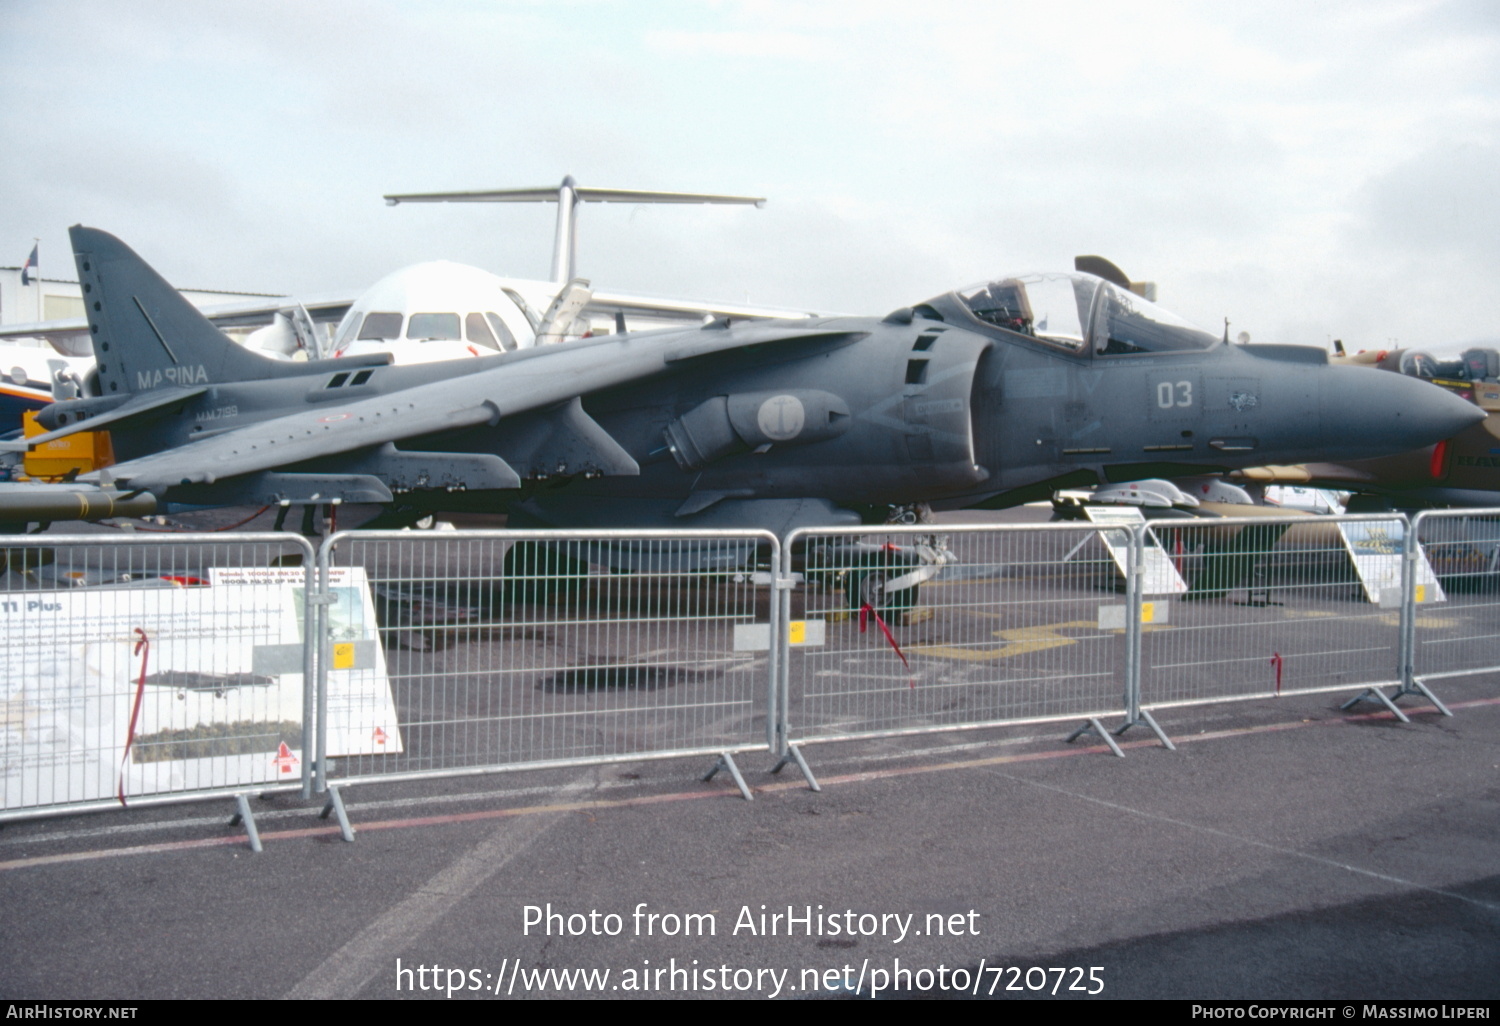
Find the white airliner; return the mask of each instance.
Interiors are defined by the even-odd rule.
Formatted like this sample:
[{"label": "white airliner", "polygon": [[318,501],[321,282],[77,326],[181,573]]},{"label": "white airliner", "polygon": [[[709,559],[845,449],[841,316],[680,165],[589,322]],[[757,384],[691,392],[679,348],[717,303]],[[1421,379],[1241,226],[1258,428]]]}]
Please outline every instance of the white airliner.
[{"label": "white airliner", "polygon": [[[337,357],[383,351],[391,353],[396,363],[413,363],[488,355],[533,345],[538,325],[523,294],[506,280],[475,267],[446,261],[434,261],[405,268],[377,281],[350,306],[333,333],[329,355]],[[266,347],[258,335],[278,331],[280,321],[248,337],[246,345]]]},{"label": "white airliner", "polygon": [[[575,277],[577,206],[582,202],[764,204],[764,198],[579,187],[570,175],[558,187],[474,192],[387,195],[389,205],[407,202],[556,202],[558,206],[551,281],[504,278],[472,266],[445,261],[421,263],[385,276],[354,300],[342,295],[206,306],[203,312],[225,332],[242,335],[243,344],[289,360],[388,352],[396,364],[472,358],[590,335],[693,324],[710,319],[796,318],[814,315],[804,311],[674,300],[619,293],[592,292],[589,281]],[[93,361],[86,320],[74,319],[5,326],[0,335],[0,434],[19,427],[21,410],[41,408],[57,398],[90,393]],[[322,327],[337,320],[330,342]]]}]

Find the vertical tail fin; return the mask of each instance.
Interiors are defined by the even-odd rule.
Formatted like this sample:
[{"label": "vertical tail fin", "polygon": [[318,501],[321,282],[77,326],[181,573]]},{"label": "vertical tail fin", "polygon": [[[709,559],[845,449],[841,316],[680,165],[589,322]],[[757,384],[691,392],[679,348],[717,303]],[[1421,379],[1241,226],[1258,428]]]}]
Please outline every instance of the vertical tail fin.
[{"label": "vertical tail fin", "polygon": [[137,254],[116,237],[96,229],[74,226],[70,231],[103,395],[124,395],[166,386],[185,386],[277,376],[282,364],[245,350],[223,334]]}]

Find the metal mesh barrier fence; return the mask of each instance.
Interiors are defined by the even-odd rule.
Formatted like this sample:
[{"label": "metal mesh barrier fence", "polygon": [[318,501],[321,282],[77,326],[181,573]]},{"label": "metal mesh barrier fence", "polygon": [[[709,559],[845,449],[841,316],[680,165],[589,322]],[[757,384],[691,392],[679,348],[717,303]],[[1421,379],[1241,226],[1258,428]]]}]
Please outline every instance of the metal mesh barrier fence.
[{"label": "metal mesh barrier fence", "polygon": [[1302,692],[1342,690],[1398,682],[1401,627],[1402,548],[1406,521],[1386,515],[1153,520],[1150,531],[1188,588],[1172,602],[1169,623],[1145,623],[1142,636],[1141,704],[1149,708]]},{"label": "metal mesh barrier fence", "polygon": [[306,600],[314,562],[312,546],[298,536],[103,533],[23,536],[5,539],[0,611],[7,627],[0,656],[0,781],[4,781],[0,819],[304,787],[311,748],[312,648],[303,641],[314,634],[313,608]]},{"label": "metal mesh barrier fence", "polygon": [[100,534],[17,536],[5,542],[0,612],[6,620],[0,748],[1,818],[311,786],[310,766],[320,766],[319,785],[750,751],[843,739],[1107,716],[1166,706],[1401,684],[1405,656],[1416,680],[1500,672],[1500,510],[1421,513],[1409,530],[1422,547],[1405,556],[1407,521],[1392,515],[1153,520],[1148,530],[1097,524],[908,526],[795,532],[784,552],[769,532],[348,532],[329,539],[315,562],[310,544],[296,535]]},{"label": "metal mesh barrier fence", "polygon": [[[873,528],[856,531],[798,531],[791,536],[789,550],[803,582],[788,598],[784,707],[787,741],[796,745],[836,739],[946,730],[1030,721],[1079,719],[1125,711],[1125,574],[1122,566],[1131,553],[1128,531],[1059,523],[1036,527],[928,526]],[[1119,564],[1103,539],[1112,540]]]},{"label": "metal mesh barrier fence", "polygon": [[326,751],[334,766],[328,784],[754,750],[769,751],[771,574],[778,551],[774,536],[764,532],[437,532],[350,532],[328,539],[320,556],[334,600],[327,608],[333,653],[326,670]]},{"label": "metal mesh barrier fence", "polygon": [[1439,587],[1418,583],[1413,595],[1412,668],[1415,676],[1426,680],[1480,673],[1500,673],[1500,509],[1461,511],[1433,511],[1417,514],[1412,528],[1422,547]]}]

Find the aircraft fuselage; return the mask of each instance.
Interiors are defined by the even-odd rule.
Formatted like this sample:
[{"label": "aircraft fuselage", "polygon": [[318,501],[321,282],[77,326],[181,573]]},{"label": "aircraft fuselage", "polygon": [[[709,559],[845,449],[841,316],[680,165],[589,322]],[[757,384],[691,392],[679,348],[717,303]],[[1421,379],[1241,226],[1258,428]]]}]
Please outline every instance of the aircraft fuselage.
[{"label": "aircraft fuselage", "polygon": [[[855,318],[796,324],[828,333],[803,345],[751,347],[670,367],[652,378],[585,395],[582,409],[640,465],[638,475],[586,477],[569,471],[566,438],[538,428],[546,413],[530,414],[399,443],[402,450],[496,454],[521,474],[519,489],[394,488],[399,500],[420,508],[499,508],[527,498],[558,510],[593,497],[646,500],[664,517],[687,521],[720,502],[817,496],[849,508],[926,501],[949,506],[980,502],[1055,479],[1110,481],[1260,464],[1361,459],[1448,429],[1453,412],[1442,390],[1370,369],[1329,367],[1316,348],[1219,346],[1203,352],[1103,356],[1058,352],[1026,336],[970,330],[920,318],[907,325]],[[352,404],[447,380],[483,394],[486,377],[514,372],[517,358],[505,356],[455,364],[332,370],[272,380],[209,383],[203,392],[115,439],[122,462],[280,416],[299,406],[337,418]],[[678,343],[694,331],[639,337],[642,344]],[[289,473],[336,470],[327,460],[284,467]],[[170,499],[202,501],[202,485],[169,491]],[[673,432],[698,450],[690,456],[673,449]],[[604,361],[618,340],[605,339],[593,344]],[[694,495],[704,496],[702,509],[681,511]],[[731,416],[730,405],[747,403],[749,416]],[[724,411],[702,410],[722,399]]]},{"label": "aircraft fuselage", "polygon": [[788,527],[881,519],[890,506],[924,502],[946,507],[997,506],[1043,497],[1057,487],[1316,460],[1347,461],[1415,448],[1455,434],[1481,416],[1471,405],[1425,382],[1360,367],[1331,367],[1323,351],[1300,346],[1229,346],[1141,298],[1082,273],[1012,277],[961,290],[885,317],[748,322],[615,335],[466,361],[409,366],[331,361],[301,365],[263,360],[231,344],[121,241],[92,229],[74,228],[75,249],[91,315],[102,397],[54,404],[39,419],[50,430],[109,425],[120,462],[107,473],[117,489],[188,504],[378,502],[422,512],[450,509],[508,510],[515,521],[556,525]]}]

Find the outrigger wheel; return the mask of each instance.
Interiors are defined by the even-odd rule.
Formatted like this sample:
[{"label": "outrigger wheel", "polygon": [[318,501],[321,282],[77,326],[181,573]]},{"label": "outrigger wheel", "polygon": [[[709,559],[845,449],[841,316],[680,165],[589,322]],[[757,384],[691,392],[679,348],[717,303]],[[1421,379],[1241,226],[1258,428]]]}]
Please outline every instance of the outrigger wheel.
[{"label": "outrigger wheel", "polygon": [[[891,592],[887,583],[911,572],[917,566],[893,557],[892,551],[888,549],[878,553],[865,553],[860,564],[844,571],[843,580],[847,607],[855,612],[867,604],[879,612],[904,612],[917,606],[919,586],[914,585]],[[885,524],[909,525],[934,523],[934,518],[930,505],[925,502],[887,506],[883,511]]]},{"label": "outrigger wheel", "polygon": [[856,612],[867,604],[878,612],[902,612],[917,606],[919,586],[914,585],[894,591],[889,591],[887,586],[889,581],[907,574],[913,568],[905,566],[886,566],[876,565],[852,568],[845,572],[844,587],[848,608]]}]

